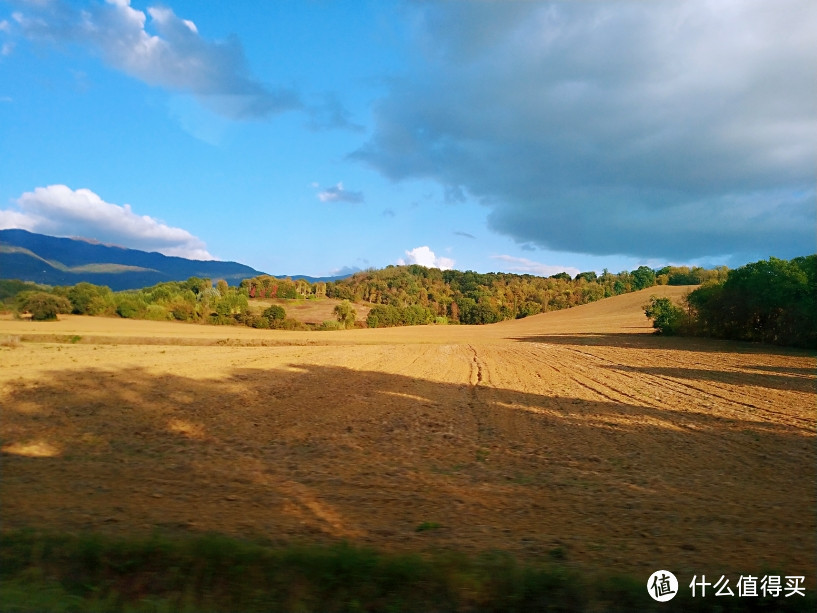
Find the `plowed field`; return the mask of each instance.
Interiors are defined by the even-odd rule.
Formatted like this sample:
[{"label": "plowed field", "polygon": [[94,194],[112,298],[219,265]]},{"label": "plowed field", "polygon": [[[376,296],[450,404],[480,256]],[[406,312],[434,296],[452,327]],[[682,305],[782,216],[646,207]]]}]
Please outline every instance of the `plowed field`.
[{"label": "plowed field", "polygon": [[817,529],[814,354],[759,345],[654,336],[640,307],[651,293],[680,296],[682,289],[663,287],[562,311],[484,327],[439,326],[334,332],[286,332],[78,317],[51,323],[0,320],[0,378],[2,469],[0,499],[3,527],[119,533],[215,531],[287,542],[343,539],[391,550],[457,549],[472,552],[499,548],[522,558],[554,560],[579,566],[645,574],[664,567],[692,573],[746,573],[768,568],[805,576],[813,587]]}]

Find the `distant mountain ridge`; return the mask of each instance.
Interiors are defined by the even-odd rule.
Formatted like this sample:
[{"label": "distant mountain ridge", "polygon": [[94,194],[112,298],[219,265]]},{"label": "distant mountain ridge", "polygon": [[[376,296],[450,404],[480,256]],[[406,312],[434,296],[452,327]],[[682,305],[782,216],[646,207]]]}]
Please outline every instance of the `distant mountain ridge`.
[{"label": "distant mountain ridge", "polygon": [[[72,285],[83,282],[105,285],[116,291],[146,287],[168,281],[181,281],[193,277],[223,279],[231,285],[237,285],[244,279],[267,274],[237,262],[194,260],[99,243],[82,238],[61,238],[34,233],[19,229],[0,230],[0,278],[28,281],[49,285]],[[294,274],[293,279],[305,279],[311,282],[336,278],[317,278]]]}]

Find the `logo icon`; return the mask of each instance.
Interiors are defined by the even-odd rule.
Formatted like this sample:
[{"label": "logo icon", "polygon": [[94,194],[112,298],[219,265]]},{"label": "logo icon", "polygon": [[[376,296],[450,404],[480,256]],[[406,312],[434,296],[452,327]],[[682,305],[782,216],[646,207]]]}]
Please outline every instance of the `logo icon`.
[{"label": "logo icon", "polygon": [[664,602],[671,600],[678,592],[678,580],[672,572],[665,570],[658,570],[648,577],[647,588],[650,595],[655,601]]}]

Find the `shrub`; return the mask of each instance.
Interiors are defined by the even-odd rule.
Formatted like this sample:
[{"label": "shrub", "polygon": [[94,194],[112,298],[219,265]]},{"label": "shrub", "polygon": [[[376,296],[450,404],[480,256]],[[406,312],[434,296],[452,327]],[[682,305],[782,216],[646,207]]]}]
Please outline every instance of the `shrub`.
[{"label": "shrub", "polygon": [[195,304],[191,304],[191,303],[182,299],[177,299],[168,306],[171,314],[175,320],[182,321],[191,321],[196,319],[196,309]]},{"label": "shrub", "polygon": [[341,303],[335,306],[334,311],[341,328],[347,329],[352,327],[353,329],[356,318],[356,312],[350,301],[344,299]]},{"label": "shrub", "polygon": [[287,330],[307,330],[312,329],[306,324],[292,318],[287,318],[284,320],[275,320],[270,322],[272,327],[276,329]]},{"label": "shrub", "polygon": [[244,324],[250,327],[258,329],[270,329],[270,319],[262,315],[253,314],[249,314],[244,317]]},{"label": "shrub", "polygon": [[653,320],[653,326],[656,330],[658,334],[671,335],[677,334],[680,330],[684,320],[684,311],[680,307],[676,305],[668,298],[659,298],[655,296],[651,296],[648,303],[643,307],[646,317]]},{"label": "shrub", "polygon": [[21,312],[29,312],[32,316],[32,320],[37,321],[52,321],[57,319],[58,313],[70,313],[72,309],[71,304],[66,298],[43,292],[30,292],[20,295],[19,300],[18,307]]},{"label": "shrub", "polygon": [[274,321],[281,320],[281,321],[286,319],[286,312],[284,308],[278,305],[272,305],[263,311],[262,316],[266,318],[271,322]]},{"label": "shrub", "polygon": [[156,304],[151,304],[147,306],[144,316],[145,319],[155,321],[165,321],[171,319],[173,317],[164,306]]},{"label": "shrub", "polygon": [[147,306],[141,297],[131,294],[125,294],[123,295],[117,295],[116,302],[116,314],[123,318],[143,318]]}]

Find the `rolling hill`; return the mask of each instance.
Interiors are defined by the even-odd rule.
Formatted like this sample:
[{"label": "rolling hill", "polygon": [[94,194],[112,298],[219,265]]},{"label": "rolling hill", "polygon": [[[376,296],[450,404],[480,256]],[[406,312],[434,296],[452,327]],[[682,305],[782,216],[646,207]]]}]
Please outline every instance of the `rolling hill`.
[{"label": "rolling hill", "polygon": [[[98,243],[82,239],[53,237],[16,229],[0,230],[0,278],[28,281],[49,285],[73,285],[82,281],[108,286],[115,291],[140,288],[167,281],[179,281],[194,277],[226,280],[230,285],[237,285],[241,280],[266,273],[236,262],[194,260]],[[296,274],[293,279],[326,280]]]}]

